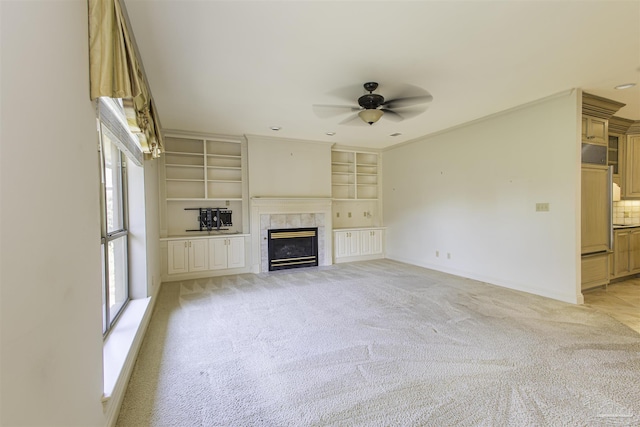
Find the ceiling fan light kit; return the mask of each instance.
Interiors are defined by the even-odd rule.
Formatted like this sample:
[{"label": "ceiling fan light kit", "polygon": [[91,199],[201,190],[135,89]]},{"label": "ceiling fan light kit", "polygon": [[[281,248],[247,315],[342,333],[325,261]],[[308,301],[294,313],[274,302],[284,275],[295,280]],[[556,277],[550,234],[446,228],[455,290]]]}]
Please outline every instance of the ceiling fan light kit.
[{"label": "ceiling fan light kit", "polygon": [[314,111],[321,117],[328,116],[320,111],[324,109],[332,112],[339,111],[333,114],[340,114],[340,111],[357,111],[357,113],[338,124],[345,124],[359,117],[361,120],[370,125],[377,122],[383,115],[393,121],[397,122],[420,114],[426,110],[426,106],[419,106],[419,104],[425,104],[431,102],[433,98],[428,92],[412,85],[410,93],[406,91],[399,97],[387,101],[382,95],[373,93],[379,86],[377,82],[366,82],[363,86],[367,93],[358,98],[358,107],[342,105],[314,105]]},{"label": "ceiling fan light kit", "polygon": [[383,111],[378,109],[364,109],[358,113],[359,117],[365,122],[371,125],[376,122],[382,117],[383,113]]}]

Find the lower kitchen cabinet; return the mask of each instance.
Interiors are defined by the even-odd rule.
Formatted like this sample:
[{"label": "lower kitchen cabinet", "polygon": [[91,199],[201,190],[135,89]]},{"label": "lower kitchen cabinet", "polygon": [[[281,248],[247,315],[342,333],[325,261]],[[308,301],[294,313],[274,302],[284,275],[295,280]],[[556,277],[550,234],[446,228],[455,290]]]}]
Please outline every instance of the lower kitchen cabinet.
[{"label": "lower kitchen cabinet", "polygon": [[182,273],[204,271],[208,269],[208,246],[206,240],[198,239],[192,240],[176,240],[168,242],[168,274],[177,274]]},{"label": "lower kitchen cabinet", "polygon": [[225,238],[213,238],[209,239],[209,269],[212,270],[228,269],[233,268],[240,268],[245,266],[244,247],[244,237],[227,237]]},{"label": "lower kitchen cabinet", "polygon": [[367,228],[365,229],[348,229],[334,230],[334,263],[384,258],[384,228]]},{"label": "lower kitchen cabinet", "polygon": [[609,254],[606,252],[587,255],[583,255],[581,261],[581,289],[584,290],[595,287],[608,284],[609,282]]},{"label": "lower kitchen cabinet", "polygon": [[611,275],[612,279],[623,277],[640,273],[640,227],[636,228],[631,228],[615,230],[614,234],[613,257]]}]

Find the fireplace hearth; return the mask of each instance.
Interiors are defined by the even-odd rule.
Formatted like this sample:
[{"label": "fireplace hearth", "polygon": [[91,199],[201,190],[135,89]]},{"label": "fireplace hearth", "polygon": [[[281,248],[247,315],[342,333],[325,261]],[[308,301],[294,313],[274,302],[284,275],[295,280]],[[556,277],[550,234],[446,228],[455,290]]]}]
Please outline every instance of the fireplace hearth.
[{"label": "fireplace hearth", "polygon": [[289,228],[285,229],[272,229],[268,230],[268,270],[271,271],[314,266],[318,266],[318,228]]}]

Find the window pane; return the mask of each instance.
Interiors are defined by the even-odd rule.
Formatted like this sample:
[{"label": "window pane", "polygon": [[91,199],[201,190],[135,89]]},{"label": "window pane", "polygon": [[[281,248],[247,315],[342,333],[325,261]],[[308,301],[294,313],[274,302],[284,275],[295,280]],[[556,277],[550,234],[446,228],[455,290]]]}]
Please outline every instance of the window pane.
[{"label": "window pane", "polygon": [[114,144],[103,134],[104,141],[103,146],[105,174],[105,185],[106,197],[107,231],[109,233],[124,229],[123,212],[123,206],[121,158],[120,152]]},{"label": "window pane", "polygon": [[103,334],[107,332],[108,326],[107,318],[106,297],[106,279],[105,262],[104,264],[105,256],[105,246],[103,242],[101,245],[101,253],[103,262],[102,263],[102,308],[103,330]]},{"label": "window pane", "polygon": [[108,242],[109,278],[108,300],[109,302],[109,323],[110,325],[128,299],[127,272],[127,237],[124,236]]}]

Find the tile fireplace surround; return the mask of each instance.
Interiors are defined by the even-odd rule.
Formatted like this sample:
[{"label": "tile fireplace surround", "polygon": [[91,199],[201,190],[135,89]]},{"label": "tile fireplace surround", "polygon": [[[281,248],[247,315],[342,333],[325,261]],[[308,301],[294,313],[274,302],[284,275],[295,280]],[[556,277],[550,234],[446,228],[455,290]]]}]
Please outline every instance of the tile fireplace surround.
[{"label": "tile fireplace surround", "polygon": [[317,198],[251,198],[251,230],[259,230],[259,233],[252,231],[252,269],[253,273],[268,272],[268,251],[267,230],[272,229],[280,229],[310,227],[318,227],[318,266],[328,265],[332,264],[331,223],[331,199]]}]

